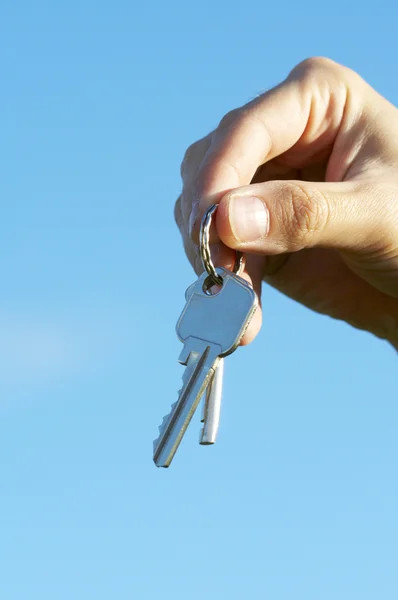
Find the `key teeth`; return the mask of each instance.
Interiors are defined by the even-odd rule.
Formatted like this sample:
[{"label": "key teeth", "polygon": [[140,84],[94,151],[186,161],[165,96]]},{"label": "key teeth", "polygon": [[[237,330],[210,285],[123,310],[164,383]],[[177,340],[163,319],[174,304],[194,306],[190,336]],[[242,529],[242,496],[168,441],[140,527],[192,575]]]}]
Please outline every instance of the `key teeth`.
[{"label": "key teeth", "polygon": [[159,436],[153,441],[153,446],[154,450],[155,450],[158,443],[159,439],[162,434],[173,411],[178,402],[178,400],[172,404],[169,413],[164,416],[162,421],[159,427],[158,428],[159,432]]},{"label": "key teeth", "polygon": [[[162,422],[158,428],[159,430],[159,435],[153,442],[153,447],[155,451],[158,444],[159,440],[162,435],[165,428],[181,396],[181,394],[185,386],[183,385],[177,393],[177,400],[171,405],[169,413],[164,416]],[[182,378],[184,384],[191,375],[190,370],[191,365],[190,361],[192,361],[191,355],[189,355],[188,363],[186,367],[185,365],[184,372]]]},{"label": "key teeth", "polygon": [[160,426],[158,427],[159,431],[160,436],[163,432],[168,421],[170,417],[171,411],[166,415],[164,416],[160,425]]}]

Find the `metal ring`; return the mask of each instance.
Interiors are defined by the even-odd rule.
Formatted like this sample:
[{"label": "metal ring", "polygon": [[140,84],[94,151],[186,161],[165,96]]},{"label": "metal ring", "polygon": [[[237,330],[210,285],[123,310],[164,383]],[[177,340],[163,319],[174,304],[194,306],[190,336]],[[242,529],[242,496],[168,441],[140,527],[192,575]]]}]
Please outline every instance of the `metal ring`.
[{"label": "metal ring", "polygon": [[[221,276],[217,274],[216,270],[212,261],[209,242],[210,236],[210,229],[213,215],[216,212],[218,205],[213,203],[205,213],[202,220],[200,232],[200,254],[202,262],[204,268],[215,285],[221,286],[223,282]],[[235,264],[233,270],[235,274],[239,275],[243,269],[244,265],[243,254],[236,250],[236,255]]]}]

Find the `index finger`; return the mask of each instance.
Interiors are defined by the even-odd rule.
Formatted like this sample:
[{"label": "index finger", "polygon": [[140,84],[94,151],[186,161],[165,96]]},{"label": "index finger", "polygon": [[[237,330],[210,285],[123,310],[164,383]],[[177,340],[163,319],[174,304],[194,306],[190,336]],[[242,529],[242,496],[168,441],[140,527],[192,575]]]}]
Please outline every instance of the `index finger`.
[{"label": "index finger", "polygon": [[205,210],[213,203],[218,203],[225,194],[232,189],[250,184],[258,168],[276,157],[293,150],[290,158],[298,168],[304,159],[327,148],[331,148],[345,119],[349,118],[346,108],[349,73],[353,72],[328,59],[316,58],[307,60],[295,67],[286,80],[262,96],[225,116],[212,136],[210,144],[193,182],[189,181],[189,189],[185,193],[185,198],[191,205],[191,237],[197,241],[200,220]]}]

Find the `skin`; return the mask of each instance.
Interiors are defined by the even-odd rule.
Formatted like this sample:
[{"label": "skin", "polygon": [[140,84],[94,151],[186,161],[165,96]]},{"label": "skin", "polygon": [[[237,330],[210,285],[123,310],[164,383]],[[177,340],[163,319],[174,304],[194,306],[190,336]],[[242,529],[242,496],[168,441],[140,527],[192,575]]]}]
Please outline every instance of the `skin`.
[{"label": "skin", "polygon": [[[245,253],[246,261],[244,276],[253,286],[260,298],[262,280],[313,310],[343,321],[386,340],[398,350],[398,110],[350,69],[324,58],[311,58],[297,65],[282,83],[244,106],[228,113],[214,131],[188,148],[181,167],[183,190],[175,205],[175,218],[183,239],[186,253],[197,274],[203,271],[198,252],[200,222],[205,210],[213,203],[218,203],[211,239],[213,260],[216,265],[232,268],[235,248]],[[261,310],[258,310],[243,340],[244,345],[255,337],[261,326]]]}]

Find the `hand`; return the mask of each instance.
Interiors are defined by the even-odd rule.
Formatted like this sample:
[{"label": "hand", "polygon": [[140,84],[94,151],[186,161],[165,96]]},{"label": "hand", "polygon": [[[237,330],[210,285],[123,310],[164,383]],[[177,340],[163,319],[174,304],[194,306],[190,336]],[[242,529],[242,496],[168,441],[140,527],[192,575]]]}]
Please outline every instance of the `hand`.
[{"label": "hand", "polygon": [[[212,203],[219,203],[212,242],[214,264],[232,268],[235,248],[246,253],[245,275],[260,296],[262,280],[315,311],[340,319],[389,341],[398,349],[398,110],[352,71],[327,59],[313,58],[298,64],[283,83],[242,107],[227,114],[214,131],[188,148],[182,165],[183,191],[176,204],[175,214],[188,257],[198,273],[202,271],[198,250],[198,234],[203,213]],[[249,343],[261,328],[261,313],[257,314],[242,342]]]}]

